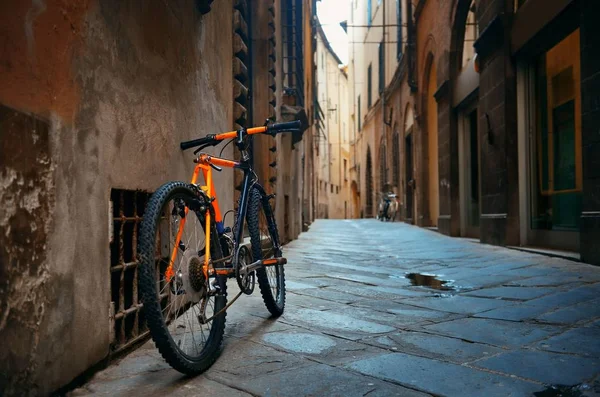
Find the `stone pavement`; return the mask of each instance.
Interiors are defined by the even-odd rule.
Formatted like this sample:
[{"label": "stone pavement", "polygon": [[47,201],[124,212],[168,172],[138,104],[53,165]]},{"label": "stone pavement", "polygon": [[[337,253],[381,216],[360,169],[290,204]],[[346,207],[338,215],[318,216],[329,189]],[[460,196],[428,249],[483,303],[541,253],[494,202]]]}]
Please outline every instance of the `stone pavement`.
[{"label": "stone pavement", "polygon": [[[223,353],[212,368],[204,374],[193,378],[184,377],[165,364],[150,342],[97,375],[85,386],[70,393],[75,396],[91,395],[317,396],[600,396],[600,268],[560,259],[480,244],[470,240],[449,238],[432,231],[398,223],[381,223],[374,220],[318,220],[297,240],[286,246],[287,305],[285,314],[279,319],[270,319],[258,292],[250,297],[241,297],[229,311]],[[407,273],[435,274],[441,280],[452,280],[446,284],[417,275],[406,278]],[[428,283],[439,289],[412,285],[413,281]],[[551,385],[569,386],[555,389]]]}]

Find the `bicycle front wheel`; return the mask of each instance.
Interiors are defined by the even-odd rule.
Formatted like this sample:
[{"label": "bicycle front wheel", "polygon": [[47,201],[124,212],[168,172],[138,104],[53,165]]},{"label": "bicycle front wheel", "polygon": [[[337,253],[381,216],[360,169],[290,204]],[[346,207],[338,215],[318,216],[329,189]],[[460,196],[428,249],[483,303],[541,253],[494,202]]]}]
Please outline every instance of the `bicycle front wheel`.
[{"label": "bicycle front wheel", "polygon": [[[277,228],[273,212],[269,203],[268,198],[264,197],[257,188],[252,188],[250,193],[247,217],[248,230],[250,235],[251,243],[251,251],[254,260],[281,257],[281,251]],[[273,265],[261,268],[256,271],[258,281],[263,300],[270,313],[274,316],[279,316],[283,313],[285,304],[285,278],[283,265]]]},{"label": "bicycle front wheel", "polygon": [[[183,182],[170,182],[160,187],[150,199],[141,224],[138,252],[140,270],[139,287],[142,294],[145,315],[151,336],[164,359],[175,369],[186,374],[198,374],[209,368],[219,355],[225,327],[225,311],[211,319],[226,306],[226,278],[214,275],[206,278],[202,269],[205,252],[205,214],[206,202],[193,186]],[[211,227],[211,254],[213,259],[221,259],[222,253],[213,223]],[[171,259],[176,246],[175,259]]]}]

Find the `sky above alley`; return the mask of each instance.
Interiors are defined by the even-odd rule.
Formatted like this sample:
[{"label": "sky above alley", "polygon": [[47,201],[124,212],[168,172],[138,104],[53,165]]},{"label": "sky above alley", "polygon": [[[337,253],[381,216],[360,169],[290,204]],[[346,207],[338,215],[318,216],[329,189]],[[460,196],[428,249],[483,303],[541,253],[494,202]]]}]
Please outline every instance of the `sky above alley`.
[{"label": "sky above alley", "polygon": [[348,19],[349,15],[350,0],[322,0],[317,3],[317,12],[319,20],[330,44],[340,59],[346,65],[348,61],[348,43],[346,34],[339,24],[341,22]]}]

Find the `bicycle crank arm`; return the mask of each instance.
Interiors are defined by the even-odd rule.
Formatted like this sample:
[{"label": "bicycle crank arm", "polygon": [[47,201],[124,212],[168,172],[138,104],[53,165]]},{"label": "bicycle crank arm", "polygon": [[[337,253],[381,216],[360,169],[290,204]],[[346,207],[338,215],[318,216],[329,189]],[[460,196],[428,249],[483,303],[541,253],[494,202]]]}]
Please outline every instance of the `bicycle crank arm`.
[{"label": "bicycle crank arm", "polygon": [[283,265],[287,263],[287,259],[282,257],[280,258],[274,258],[261,260],[254,262],[250,264],[245,267],[246,274],[258,269],[264,266],[268,266]]}]

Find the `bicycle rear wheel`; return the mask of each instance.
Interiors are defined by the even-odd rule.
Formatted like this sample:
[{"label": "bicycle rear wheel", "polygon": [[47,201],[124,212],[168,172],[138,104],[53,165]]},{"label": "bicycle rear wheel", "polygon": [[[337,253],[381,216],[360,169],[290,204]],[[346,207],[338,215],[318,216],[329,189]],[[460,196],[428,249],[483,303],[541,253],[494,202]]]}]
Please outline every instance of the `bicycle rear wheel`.
[{"label": "bicycle rear wheel", "polygon": [[[250,192],[248,207],[247,220],[248,230],[250,235],[253,260],[275,258],[282,256],[277,228],[273,212],[267,198],[262,195],[257,188],[252,188]],[[265,304],[270,313],[274,316],[279,316],[283,313],[285,305],[285,278],[283,265],[273,265],[258,269],[256,273],[262,297]]]},{"label": "bicycle rear wheel", "polygon": [[[183,182],[169,182],[158,189],[150,199],[141,224],[138,252],[140,263],[139,287],[143,297],[144,311],[152,338],[163,357],[175,369],[186,374],[198,374],[209,368],[219,355],[225,327],[225,311],[209,321],[208,320],[226,306],[226,277],[216,276],[205,277],[202,268],[205,252],[205,208],[207,203],[203,196],[198,193],[195,187]],[[211,226],[211,258],[216,259],[222,258],[222,253],[214,222]],[[176,258],[172,265],[173,274],[169,276],[168,267],[181,223],[184,222]]]}]

